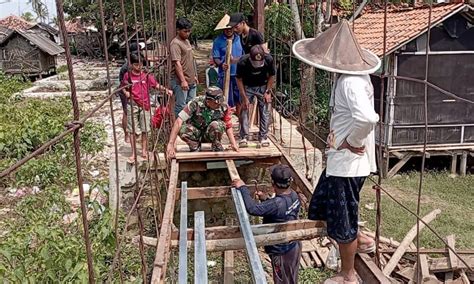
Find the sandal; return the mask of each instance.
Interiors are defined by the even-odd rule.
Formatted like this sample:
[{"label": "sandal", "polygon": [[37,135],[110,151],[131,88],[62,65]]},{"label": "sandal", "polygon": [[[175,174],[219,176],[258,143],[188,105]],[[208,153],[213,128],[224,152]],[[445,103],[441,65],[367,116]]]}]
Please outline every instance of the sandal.
[{"label": "sandal", "polygon": [[262,139],[260,142],[261,146],[264,147],[269,147],[270,145],[270,141],[267,139]]},{"label": "sandal", "polygon": [[243,148],[248,147],[248,143],[247,139],[241,139],[239,142],[239,147]]},{"label": "sandal", "polygon": [[338,274],[326,280],[322,283],[325,284],[358,284],[363,283],[357,278],[352,281],[345,280],[344,276],[340,274]]}]

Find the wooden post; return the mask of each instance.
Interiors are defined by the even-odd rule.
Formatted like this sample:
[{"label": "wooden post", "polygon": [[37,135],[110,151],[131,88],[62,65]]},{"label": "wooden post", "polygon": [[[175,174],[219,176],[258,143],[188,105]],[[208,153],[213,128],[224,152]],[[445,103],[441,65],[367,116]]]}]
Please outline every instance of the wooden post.
[{"label": "wooden post", "polygon": [[465,176],[466,175],[467,167],[467,151],[463,151],[461,158],[460,165],[460,172],[461,176]]},{"label": "wooden post", "polygon": [[264,20],[264,10],[265,0],[254,0],[254,25],[257,30],[263,34],[264,34],[264,29],[265,25]]},{"label": "wooden post", "polygon": [[187,283],[187,252],[188,254],[187,247],[187,182],[182,182],[181,187],[181,192],[180,196],[181,200],[180,217],[179,245],[179,279],[178,283]]},{"label": "wooden post", "polygon": [[175,37],[176,33],[176,0],[166,0],[166,26],[167,46],[169,47],[171,40]]},{"label": "wooden post", "polygon": [[[223,268],[224,274],[224,278],[223,283],[226,284],[233,284],[234,282],[234,251],[230,250],[224,252],[224,270]],[[230,218],[226,220],[226,225],[233,225],[232,218],[231,220]]]},{"label": "wooden post", "polygon": [[205,224],[204,211],[198,211],[194,213],[195,229],[195,241],[194,243],[195,247],[194,251],[195,255],[195,264],[194,262],[195,268],[194,274],[195,276],[194,283],[199,284],[208,284],[207,265],[206,249],[205,230]]},{"label": "wooden post", "polygon": [[455,153],[452,154],[451,167],[451,174],[455,175],[457,172],[457,154]]},{"label": "wooden post", "polygon": [[224,100],[227,104],[228,102],[230,85],[230,69],[232,53],[232,47],[233,39],[227,39],[226,57],[225,62],[228,67],[228,68],[225,73],[224,88],[223,92],[224,94]]}]

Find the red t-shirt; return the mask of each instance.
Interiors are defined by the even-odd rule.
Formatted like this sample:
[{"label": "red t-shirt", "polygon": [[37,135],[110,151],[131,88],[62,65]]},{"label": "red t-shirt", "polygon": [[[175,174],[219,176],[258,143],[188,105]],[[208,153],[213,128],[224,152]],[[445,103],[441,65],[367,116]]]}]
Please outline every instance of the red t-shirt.
[{"label": "red t-shirt", "polygon": [[[142,72],[138,75],[137,75],[132,72],[127,72],[124,76],[121,86],[124,86],[128,84],[132,83],[131,90],[131,96],[136,104],[140,107],[146,110],[150,110],[150,103],[149,88],[155,88],[157,85],[156,79],[153,75]],[[130,75],[131,80],[128,79]]]}]

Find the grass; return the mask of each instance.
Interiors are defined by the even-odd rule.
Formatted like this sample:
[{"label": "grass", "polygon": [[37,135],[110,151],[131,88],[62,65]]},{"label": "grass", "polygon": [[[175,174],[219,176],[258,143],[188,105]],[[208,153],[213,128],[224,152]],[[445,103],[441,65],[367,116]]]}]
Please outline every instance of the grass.
[{"label": "grass", "polygon": [[[456,248],[474,248],[474,195],[472,191],[474,187],[474,176],[459,177],[451,178],[447,172],[431,172],[425,174],[422,191],[421,206],[421,212],[422,216],[437,208],[441,209],[441,214],[429,224],[443,237],[452,234],[456,234]],[[386,195],[382,194],[382,236],[391,237],[400,242],[416,221],[414,216],[403,209]],[[386,181],[381,186],[386,189],[399,201],[416,213],[419,178],[419,173],[414,173],[403,174],[398,178]],[[371,203],[375,204],[375,193],[371,188],[373,184],[368,180],[361,195],[361,219],[367,221],[367,225],[371,230],[375,230],[375,210],[366,209],[365,205]],[[426,227],[420,234],[421,246],[428,248],[444,248],[443,243]]]}]

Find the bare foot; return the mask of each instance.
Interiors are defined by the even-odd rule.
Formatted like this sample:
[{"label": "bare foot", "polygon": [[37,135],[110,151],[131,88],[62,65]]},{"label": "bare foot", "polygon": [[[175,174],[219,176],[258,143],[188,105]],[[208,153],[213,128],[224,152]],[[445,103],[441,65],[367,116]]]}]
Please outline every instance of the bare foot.
[{"label": "bare foot", "polygon": [[135,162],[135,158],[133,154],[132,156],[131,156],[127,159],[127,163],[132,164],[132,166]]},{"label": "bare foot", "polygon": [[143,151],[145,152],[142,152],[142,158],[146,160],[147,160],[149,156],[147,151]]}]

